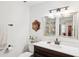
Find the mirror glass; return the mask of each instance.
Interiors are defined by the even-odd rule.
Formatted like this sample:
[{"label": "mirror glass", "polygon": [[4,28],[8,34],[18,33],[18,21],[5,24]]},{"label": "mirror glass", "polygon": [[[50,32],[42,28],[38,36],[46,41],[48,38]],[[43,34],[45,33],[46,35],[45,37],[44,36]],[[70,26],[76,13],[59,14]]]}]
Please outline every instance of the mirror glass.
[{"label": "mirror glass", "polygon": [[72,37],[73,35],[74,28],[73,25],[73,15],[66,17],[61,17],[59,20],[59,35],[64,36]]},{"label": "mirror glass", "polygon": [[43,17],[45,18],[45,28],[44,32],[45,30],[44,35],[47,36],[51,36],[55,35],[56,29],[55,25],[56,23],[56,18],[51,18],[47,16]]}]

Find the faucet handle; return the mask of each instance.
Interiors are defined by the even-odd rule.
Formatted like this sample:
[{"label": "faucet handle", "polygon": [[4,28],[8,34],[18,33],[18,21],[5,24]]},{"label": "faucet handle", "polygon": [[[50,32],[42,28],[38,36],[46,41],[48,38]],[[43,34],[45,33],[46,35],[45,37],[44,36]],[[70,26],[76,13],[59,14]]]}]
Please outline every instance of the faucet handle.
[{"label": "faucet handle", "polygon": [[58,38],[56,38],[56,41],[58,41]]},{"label": "faucet handle", "polygon": [[60,41],[58,41],[58,37],[57,39],[56,37],[55,44],[59,45],[60,43]]}]

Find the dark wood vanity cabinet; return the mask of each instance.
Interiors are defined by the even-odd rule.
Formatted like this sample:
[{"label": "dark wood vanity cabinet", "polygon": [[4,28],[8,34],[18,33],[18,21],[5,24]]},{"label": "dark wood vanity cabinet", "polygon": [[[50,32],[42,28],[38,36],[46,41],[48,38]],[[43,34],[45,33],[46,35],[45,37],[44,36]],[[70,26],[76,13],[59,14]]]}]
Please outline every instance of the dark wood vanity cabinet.
[{"label": "dark wood vanity cabinet", "polygon": [[34,46],[34,57],[74,57],[74,56],[63,53],[57,51],[51,50],[37,46]]}]

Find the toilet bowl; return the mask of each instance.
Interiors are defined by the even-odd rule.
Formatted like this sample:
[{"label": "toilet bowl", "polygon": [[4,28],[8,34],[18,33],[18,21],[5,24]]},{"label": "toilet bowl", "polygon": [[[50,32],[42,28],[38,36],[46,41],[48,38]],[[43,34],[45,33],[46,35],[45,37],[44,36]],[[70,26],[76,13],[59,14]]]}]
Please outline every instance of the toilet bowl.
[{"label": "toilet bowl", "polygon": [[26,53],[22,53],[19,57],[30,57],[34,54],[33,53],[29,52],[24,52]]},{"label": "toilet bowl", "polygon": [[28,38],[27,44],[24,46],[23,52],[18,56],[21,57],[29,57],[33,56],[34,50],[34,46],[33,45],[29,40]]},{"label": "toilet bowl", "polygon": [[27,44],[29,45],[25,45],[24,51],[18,56],[20,57],[31,57],[33,55],[34,51],[34,46],[31,44]]}]

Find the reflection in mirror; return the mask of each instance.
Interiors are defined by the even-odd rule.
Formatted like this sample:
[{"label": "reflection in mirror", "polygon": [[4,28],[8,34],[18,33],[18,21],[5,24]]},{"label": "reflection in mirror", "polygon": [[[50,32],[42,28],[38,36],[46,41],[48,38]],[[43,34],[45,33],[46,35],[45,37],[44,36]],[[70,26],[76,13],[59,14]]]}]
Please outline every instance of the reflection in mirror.
[{"label": "reflection in mirror", "polygon": [[55,35],[55,28],[56,18],[51,18],[47,16],[45,16],[45,30],[44,35],[46,36],[50,36]]},{"label": "reflection in mirror", "polygon": [[68,16],[70,17],[64,17],[60,18],[59,27],[59,35],[64,36],[73,36],[73,16]]}]

